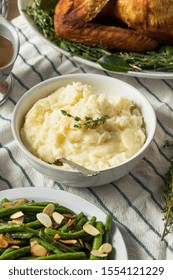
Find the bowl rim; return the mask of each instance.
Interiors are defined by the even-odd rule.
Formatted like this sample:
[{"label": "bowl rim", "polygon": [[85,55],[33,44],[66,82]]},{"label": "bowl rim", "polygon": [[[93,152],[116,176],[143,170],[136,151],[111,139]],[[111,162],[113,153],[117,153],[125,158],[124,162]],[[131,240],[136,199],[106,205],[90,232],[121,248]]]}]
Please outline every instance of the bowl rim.
[{"label": "bowl rim", "polygon": [[[128,83],[116,78],[110,76],[106,76],[101,74],[87,73],[76,73],[74,74],[67,74],[60,76],[50,78],[35,85],[27,91],[24,94],[18,101],[16,105],[15,106],[12,117],[11,126],[12,134],[18,145],[21,150],[26,156],[37,164],[41,165],[45,168],[57,171],[58,170],[62,172],[76,173],[80,173],[78,171],[74,170],[66,169],[62,169],[55,165],[51,164],[48,163],[40,159],[30,152],[26,147],[22,141],[20,135],[19,137],[17,136],[21,133],[17,133],[18,129],[15,125],[16,116],[18,115],[19,111],[19,109],[27,97],[33,94],[37,88],[43,87],[49,84],[54,81],[65,80],[69,78],[71,79],[72,77],[77,79],[78,78],[87,76],[89,78],[96,78],[108,80],[114,80],[120,84],[126,87],[128,87],[132,90],[137,92],[140,97],[144,100],[148,107],[152,116],[152,121],[153,125],[149,135],[147,135],[147,138],[144,144],[138,152],[136,153],[131,157],[120,163],[115,166],[111,166],[111,167],[99,170],[100,173],[103,173],[109,170],[116,168],[118,169],[132,161],[139,156],[142,155],[146,148],[149,146],[153,139],[156,131],[156,127],[157,121],[155,112],[152,106],[147,97],[144,96],[142,92],[141,92],[137,89],[129,84]],[[40,99],[42,98],[38,98],[38,100]]]}]

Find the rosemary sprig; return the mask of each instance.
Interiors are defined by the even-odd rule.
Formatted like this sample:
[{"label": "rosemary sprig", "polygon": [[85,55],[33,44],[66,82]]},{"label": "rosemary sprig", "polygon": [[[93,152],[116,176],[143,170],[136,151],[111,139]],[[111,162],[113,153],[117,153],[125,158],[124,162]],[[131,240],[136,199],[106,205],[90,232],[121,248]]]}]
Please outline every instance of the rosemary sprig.
[{"label": "rosemary sprig", "polygon": [[94,129],[101,125],[102,124],[104,124],[107,119],[110,118],[108,115],[104,115],[104,116],[100,118],[92,119],[91,117],[85,116],[85,119],[83,120],[79,117],[78,116],[74,116],[69,113],[65,110],[61,110],[61,113],[65,116],[67,116],[73,118],[76,122],[73,127],[80,129],[80,128],[85,127],[86,129],[91,128],[89,129]]},{"label": "rosemary sprig", "polygon": [[[164,216],[163,220],[165,221],[164,226],[164,228],[161,239],[162,241],[165,237],[167,235],[172,231],[173,219],[173,156],[170,160],[170,165],[168,171],[165,176],[165,184],[163,194],[164,209],[163,210]],[[164,147],[173,147],[173,143],[167,140],[168,141],[165,141]]]}]

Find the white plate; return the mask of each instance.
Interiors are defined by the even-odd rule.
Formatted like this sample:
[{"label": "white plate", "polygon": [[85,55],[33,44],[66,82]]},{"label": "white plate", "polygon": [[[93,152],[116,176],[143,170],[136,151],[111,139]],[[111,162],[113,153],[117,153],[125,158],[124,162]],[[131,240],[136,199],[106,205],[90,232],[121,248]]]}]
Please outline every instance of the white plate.
[{"label": "white plate", "polygon": [[[54,44],[43,36],[38,30],[36,26],[32,20],[23,10],[25,10],[27,6],[32,4],[33,0],[18,0],[18,6],[20,13],[24,18],[26,22],[35,33],[39,36],[49,45],[58,51],[67,56],[71,56],[71,54],[65,51]],[[163,72],[145,71],[139,72],[129,71],[128,73],[118,72],[112,72],[112,73],[119,74],[120,75],[124,75],[142,78],[162,79],[172,79],[173,77],[173,72],[167,73],[169,72]],[[98,64],[90,61],[86,59],[82,58],[78,56],[72,56],[74,60],[100,70],[105,70]],[[111,73],[111,72],[107,70],[106,71]]]},{"label": "white plate", "polygon": [[[84,212],[88,218],[92,217],[93,215],[97,217],[98,220],[105,222],[106,214],[98,208],[92,204],[85,200],[75,195],[61,190],[57,190],[45,188],[35,187],[36,188],[30,187],[26,188],[19,188],[7,190],[0,191],[0,201],[4,198],[8,198],[9,200],[13,200],[21,197],[26,198],[29,200],[42,201],[47,201],[56,202],[72,210],[76,213]],[[118,228],[113,223],[111,241],[114,249],[112,254],[110,259],[121,260],[127,260],[128,258],[126,247],[124,241],[120,232]]]}]

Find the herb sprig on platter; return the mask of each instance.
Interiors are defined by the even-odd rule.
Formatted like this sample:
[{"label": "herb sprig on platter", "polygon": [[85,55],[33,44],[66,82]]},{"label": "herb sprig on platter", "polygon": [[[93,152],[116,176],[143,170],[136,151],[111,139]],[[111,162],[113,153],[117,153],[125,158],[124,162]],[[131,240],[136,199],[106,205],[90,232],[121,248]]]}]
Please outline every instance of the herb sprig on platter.
[{"label": "herb sprig on platter", "polygon": [[57,38],[54,29],[53,14],[54,16],[54,9],[58,1],[56,0],[46,1],[48,0],[33,0],[33,5],[26,8],[26,13],[31,17],[38,29],[44,36],[57,46],[66,51],[72,55],[76,55],[99,64],[103,68],[110,71],[120,72],[137,71],[149,70],[159,72],[173,72],[173,46],[161,46],[155,51],[144,53],[120,52],[111,52],[102,46],[96,47],[95,48],[76,43],[71,42],[67,40],[61,38]]}]

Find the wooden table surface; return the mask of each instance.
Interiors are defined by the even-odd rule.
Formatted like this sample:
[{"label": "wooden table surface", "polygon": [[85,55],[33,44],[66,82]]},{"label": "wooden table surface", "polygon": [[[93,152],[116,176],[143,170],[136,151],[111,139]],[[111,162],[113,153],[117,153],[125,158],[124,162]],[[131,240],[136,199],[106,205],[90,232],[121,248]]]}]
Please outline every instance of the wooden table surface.
[{"label": "wooden table surface", "polygon": [[9,9],[7,19],[10,20],[11,20],[19,15],[19,13],[17,5],[17,0],[9,0]]}]

